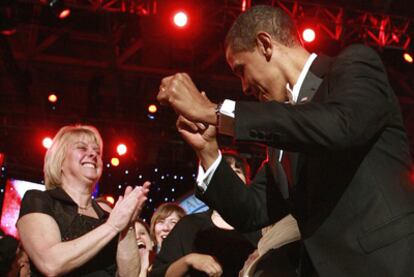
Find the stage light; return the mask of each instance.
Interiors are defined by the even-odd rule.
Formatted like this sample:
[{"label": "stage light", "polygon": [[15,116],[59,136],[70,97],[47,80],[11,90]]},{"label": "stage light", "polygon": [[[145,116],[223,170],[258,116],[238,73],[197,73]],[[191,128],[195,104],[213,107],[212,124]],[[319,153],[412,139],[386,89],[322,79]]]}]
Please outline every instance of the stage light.
[{"label": "stage light", "polygon": [[52,103],[53,103],[57,102],[58,98],[55,94],[50,94],[48,97],[48,101]]},{"label": "stage light", "polygon": [[0,5],[0,34],[4,35],[5,36],[10,36],[16,33],[16,3],[12,0],[2,0],[2,2]]},{"label": "stage light", "polygon": [[42,141],[42,145],[47,149],[49,149],[51,146],[53,141],[52,140],[50,137],[45,137]]},{"label": "stage light", "polygon": [[408,63],[413,63],[413,58],[412,54],[408,53],[410,52],[405,52],[403,55],[404,60]]},{"label": "stage light", "polygon": [[114,205],[115,201],[114,197],[110,196],[105,196],[105,200],[111,204]]},{"label": "stage light", "polygon": [[173,20],[175,25],[178,27],[182,28],[186,26],[188,21],[188,17],[186,13],[182,11],[179,11],[181,12],[177,12],[174,16],[174,18]]},{"label": "stage light", "polygon": [[66,9],[61,10],[58,15],[58,18],[63,19],[67,18],[70,15],[71,11],[69,8],[64,8]]},{"label": "stage light", "polygon": [[249,7],[250,9],[251,4],[251,0],[242,0],[242,4],[241,9],[242,12],[246,11]]},{"label": "stage light", "polygon": [[118,158],[114,157],[111,159],[111,162],[112,166],[116,167],[119,166],[120,162],[120,160]]},{"label": "stage light", "polygon": [[0,152],[0,167],[2,167],[4,162],[5,156],[5,154]]},{"label": "stage light", "polygon": [[314,30],[310,28],[306,28],[302,33],[302,36],[304,41],[309,43],[314,41],[316,36],[315,32]]},{"label": "stage light", "polygon": [[157,106],[154,104],[150,104],[148,107],[148,112],[153,114],[157,112]]},{"label": "stage light", "polygon": [[121,143],[120,145],[119,143],[116,149],[117,153],[121,156],[125,154],[126,154],[127,150],[127,148],[125,144]]},{"label": "stage light", "polygon": [[70,15],[71,11],[69,8],[65,7],[64,2],[63,0],[42,0],[45,1],[47,5],[51,8],[52,12],[60,19],[64,19],[68,17]]}]

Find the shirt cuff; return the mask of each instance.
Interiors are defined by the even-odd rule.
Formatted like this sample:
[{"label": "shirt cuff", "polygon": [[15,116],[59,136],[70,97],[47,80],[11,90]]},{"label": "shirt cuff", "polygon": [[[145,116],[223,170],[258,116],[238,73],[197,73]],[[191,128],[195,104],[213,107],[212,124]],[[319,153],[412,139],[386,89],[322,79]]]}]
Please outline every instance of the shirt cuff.
[{"label": "shirt cuff", "polygon": [[225,135],[234,136],[234,126],[235,110],[235,106],[236,102],[235,101],[226,99],[222,104],[219,111],[218,120],[218,132]]},{"label": "shirt cuff", "polygon": [[200,192],[204,193],[207,189],[209,184],[212,178],[222,159],[222,156],[220,151],[218,152],[219,156],[211,166],[205,171],[201,165],[199,165],[198,169],[197,182],[196,180],[198,188],[202,191]]}]

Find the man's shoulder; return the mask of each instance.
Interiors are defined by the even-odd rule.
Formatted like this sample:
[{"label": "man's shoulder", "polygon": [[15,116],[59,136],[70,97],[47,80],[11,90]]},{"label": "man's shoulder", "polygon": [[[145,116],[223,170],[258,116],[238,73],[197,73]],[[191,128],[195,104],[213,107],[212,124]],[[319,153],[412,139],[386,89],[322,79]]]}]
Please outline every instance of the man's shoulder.
[{"label": "man's shoulder", "polygon": [[189,226],[187,225],[196,226],[207,224],[205,223],[209,221],[209,220],[211,212],[210,211],[206,211],[204,212],[189,214],[185,216],[178,221],[177,225],[184,226]]},{"label": "man's shoulder", "polygon": [[345,59],[349,59],[354,60],[364,58],[379,58],[377,51],[372,48],[362,44],[351,44],[345,48],[339,53],[338,58],[340,60]]}]

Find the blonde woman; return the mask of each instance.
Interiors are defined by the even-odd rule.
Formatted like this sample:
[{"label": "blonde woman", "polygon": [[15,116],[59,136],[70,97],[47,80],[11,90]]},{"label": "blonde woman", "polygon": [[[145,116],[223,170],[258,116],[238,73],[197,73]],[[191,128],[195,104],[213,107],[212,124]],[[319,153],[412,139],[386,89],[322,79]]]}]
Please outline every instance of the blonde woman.
[{"label": "blonde woman", "polygon": [[123,195],[118,200],[110,213],[102,209],[91,197],[94,187],[101,176],[103,167],[102,156],[103,143],[100,135],[96,128],[91,126],[76,125],[62,127],[55,137],[52,145],[45,155],[44,170],[45,184],[47,190],[43,192],[34,190],[28,191],[23,198],[17,228],[19,232],[22,244],[30,259],[32,276],[55,276],[59,275],[70,276],[137,276],[140,269],[140,261],[135,236],[133,221],[139,213],[146,199],[149,183],[145,182],[143,186],[134,188],[127,187]]}]

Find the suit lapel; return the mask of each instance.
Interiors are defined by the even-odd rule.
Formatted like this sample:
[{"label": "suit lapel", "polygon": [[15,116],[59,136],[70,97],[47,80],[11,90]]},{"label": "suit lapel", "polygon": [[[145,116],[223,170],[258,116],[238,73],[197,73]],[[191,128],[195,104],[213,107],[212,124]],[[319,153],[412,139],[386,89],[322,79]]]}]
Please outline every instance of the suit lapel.
[{"label": "suit lapel", "polygon": [[297,104],[305,103],[311,101],[316,92],[321,84],[325,76],[330,69],[332,63],[333,63],[334,59],[330,57],[323,55],[319,55],[312,64],[305,78],[300,90],[298,99]]},{"label": "suit lapel", "polygon": [[[305,78],[300,90],[297,103],[302,104],[311,101],[315,95],[321,85],[323,80],[331,68],[331,66],[335,59],[324,55],[319,55],[312,64]],[[295,189],[298,182],[298,178],[301,164],[301,157],[299,153],[295,153],[291,152],[290,154],[289,152],[291,165],[293,183],[291,188]]]},{"label": "suit lapel", "polygon": [[296,103],[300,104],[305,103],[311,101],[318,88],[322,82],[322,79],[318,77],[310,71],[309,71],[305,78],[299,93],[298,102]]}]

